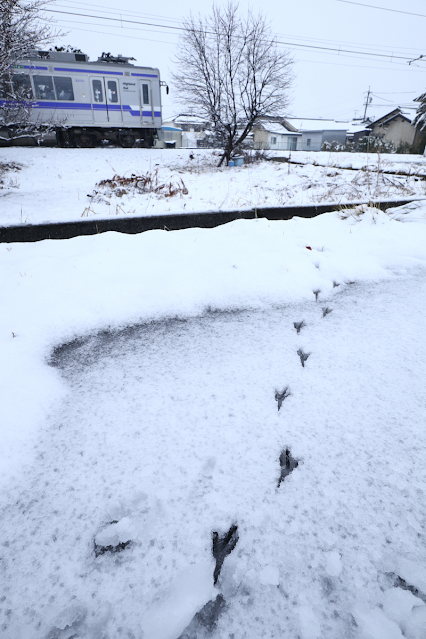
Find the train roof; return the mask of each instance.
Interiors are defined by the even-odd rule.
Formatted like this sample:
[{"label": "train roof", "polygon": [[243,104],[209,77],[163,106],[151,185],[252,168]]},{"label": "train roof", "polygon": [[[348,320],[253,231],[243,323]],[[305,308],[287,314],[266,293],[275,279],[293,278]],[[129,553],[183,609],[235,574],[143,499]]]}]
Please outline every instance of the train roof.
[{"label": "train roof", "polygon": [[[90,61],[88,55],[81,52],[46,51],[34,50],[29,52],[23,56],[21,56],[21,59],[37,60],[49,61],[61,63],[79,63],[93,65],[105,64],[106,65],[111,64],[123,66],[136,66],[129,61],[135,61],[135,58],[121,55],[113,56],[109,53],[104,53],[95,61]],[[139,66],[144,66],[144,68],[152,68],[142,65],[136,65]]]}]

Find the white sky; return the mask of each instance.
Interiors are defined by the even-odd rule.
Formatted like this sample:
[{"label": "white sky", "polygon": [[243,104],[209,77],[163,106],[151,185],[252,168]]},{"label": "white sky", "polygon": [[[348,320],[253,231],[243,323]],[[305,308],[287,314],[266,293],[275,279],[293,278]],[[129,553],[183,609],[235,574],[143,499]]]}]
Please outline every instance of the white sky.
[{"label": "white sky", "polygon": [[[363,115],[365,95],[370,85],[374,99],[366,114],[378,117],[395,107],[407,105],[426,89],[426,58],[409,66],[408,61],[426,53],[424,38],[426,23],[426,0],[352,0],[299,0],[292,2],[265,0],[257,4],[241,0],[240,7],[243,12],[250,6],[256,11],[261,9],[270,20],[272,29],[282,43],[282,48],[290,51],[295,61],[294,68],[295,80],[292,92],[292,101],[287,114],[299,117],[321,117],[345,119]],[[163,81],[169,81],[174,65],[173,61],[179,30],[170,27],[179,27],[182,18],[192,12],[209,13],[211,3],[201,4],[192,0],[160,0],[153,5],[143,5],[136,0],[123,0],[119,3],[108,0],[54,0],[49,9],[87,15],[91,18],[48,12],[57,22],[57,26],[70,33],[58,40],[57,44],[70,44],[79,48],[95,60],[103,51],[135,57],[138,64],[159,67]],[[176,91],[174,87],[168,97],[163,90],[163,116],[168,117],[183,109],[176,101]],[[147,23],[153,25],[124,23],[103,19],[104,17]],[[309,47],[329,47],[338,51],[326,51]],[[360,53],[343,53],[343,49]],[[402,12],[409,12],[422,15],[409,15]],[[364,5],[373,5],[382,9],[373,8]],[[219,0],[218,4],[224,4],[226,0]]]}]

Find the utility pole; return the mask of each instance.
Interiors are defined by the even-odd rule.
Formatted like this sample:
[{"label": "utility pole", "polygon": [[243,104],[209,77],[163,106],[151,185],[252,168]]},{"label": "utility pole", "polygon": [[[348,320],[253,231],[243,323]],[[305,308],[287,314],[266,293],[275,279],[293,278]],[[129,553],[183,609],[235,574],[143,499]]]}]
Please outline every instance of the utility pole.
[{"label": "utility pole", "polygon": [[370,97],[370,86],[367,93],[367,95],[365,105],[364,115],[363,119],[365,122],[366,118],[366,114],[368,105],[370,104],[372,100]]}]

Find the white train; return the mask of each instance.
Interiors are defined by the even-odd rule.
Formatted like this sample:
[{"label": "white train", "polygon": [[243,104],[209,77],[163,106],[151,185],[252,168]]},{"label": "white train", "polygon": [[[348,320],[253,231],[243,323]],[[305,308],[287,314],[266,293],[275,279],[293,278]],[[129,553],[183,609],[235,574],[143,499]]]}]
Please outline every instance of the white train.
[{"label": "white train", "polygon": [[[135,66],[129,62],[134,58],[104,54],[95,62],[90,62],[86,54],[50,51],[46,52],[36,51],[13,64],[13,82],[25,87],[32,99],[31,119],[43,123],[54,123],[58,144],[62,146],[73,146],[90,147],[107,140],[125,147],[132,147],[138,139],[140,146],[152,147],[162,136],[161,86],[166,86],[160,79],[159,69]],[[0,98],[0,108],[5,101]]]}]

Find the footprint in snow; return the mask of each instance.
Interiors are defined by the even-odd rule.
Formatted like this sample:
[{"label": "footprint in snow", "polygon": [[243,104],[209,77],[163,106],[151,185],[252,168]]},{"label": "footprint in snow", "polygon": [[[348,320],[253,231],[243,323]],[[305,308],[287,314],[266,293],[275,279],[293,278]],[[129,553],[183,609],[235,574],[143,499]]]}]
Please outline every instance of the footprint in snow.
[{"label": "footprint in snow", "polygon": [[[200,611],[196,613],[191,622],[180,636],[179,639],[200,639],[201,636],[204,637],[206,632],[208,637],[212,634],[216,626],[218,620],[222,613],[226,610],[227,606],[226,602],[222,594],[218,594],[216,598],[206,603]],[[199,634],[201,629],[202,635]]]},{"label": "footprint in snow", "polygon": [[305,353],[302,349],[298,349],[297,354],[299,355],[302,366],[303,367],[305,366],[305,362],[306,362],[310,355],[310,353]]},{"label": "footprint in snow", "polygon": [[332,312],[332,308],[331,310],[328,306],[322,308],[323,316],[324,317]]},{"label": "footprint in snow", "polygon": [[279,411],[281,407],[283,402],[287,397],[291,395],[290,391],[289,393],[288,391],[288,387],[285,387],[283,391],[280,394],[280,392],[276,390],[275,393],[275,399],[278,403],[278,411]]},{"label": "footprint in snow", "polygon": [[217,583],[225,557],[233,551],[239,539],[237,524],[233,524],[230,528],[228,532],[221,536],[218,532],[212,532],[212,553],[216,563],[214,571],[214,586]]},{"label": "footprint in snow", "polygon": [[299,460],[297,460],[291,456],[291,451],[287,448],[281,452],[279,459],[281,469],[280,476],[278,483],[278,488],[281,483],[294,469],[298,467]]},{"label": "footprint in snow", "polygon": [[293,324],[295,329],[296,329],[298,335],[300,332],[300,330],[306,326],[305,322],[303,320],[300,322],[294,322]]},{"label": "footprint in snow", "polygon": [[119,521],[112,521],[95,536],[94,541],[94,548],[95,556],[98,557],[106,553],[114,554],[122,551],[131,544],[133,534],[132,525],[129,517],[124,517]]}]

